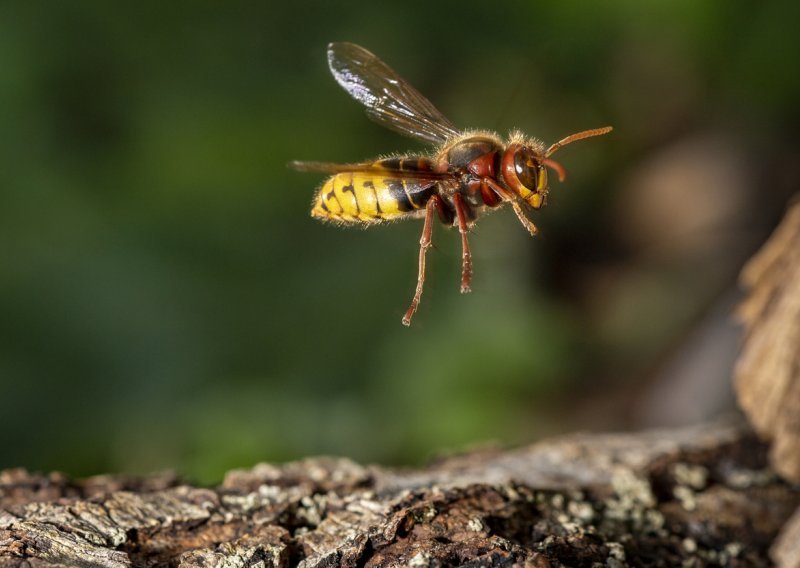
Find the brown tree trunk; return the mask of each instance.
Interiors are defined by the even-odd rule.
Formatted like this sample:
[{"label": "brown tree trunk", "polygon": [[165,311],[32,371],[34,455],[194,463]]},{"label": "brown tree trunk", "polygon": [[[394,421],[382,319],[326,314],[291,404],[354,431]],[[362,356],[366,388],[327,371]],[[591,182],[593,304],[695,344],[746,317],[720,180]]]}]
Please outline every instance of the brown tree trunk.
[{"label": "brown tree trunk", "polygon": [[[451,457],[419,470],[396,470],[360,465],[344,459],[317,458],[281,465],[262,464],[250,470],[229,472],[220,487],[195,487],[168,475],[141,479],[107,476],[74,481],[57,474],[42,476],[19,470],[0,472],[0,566],[160,566],[211,567],[301,566],[305,567],[352,566],[751,566],[770,565],[769,548],[800,501],[800,491],[780,480],[766,464],[766,450],[741,423],[731,421],[680,429],[628,434],[581,434],[545,441],[511,451],[487,450]],[[773,552],[783,565],[790,566],[797,543],[790,528]]]}]

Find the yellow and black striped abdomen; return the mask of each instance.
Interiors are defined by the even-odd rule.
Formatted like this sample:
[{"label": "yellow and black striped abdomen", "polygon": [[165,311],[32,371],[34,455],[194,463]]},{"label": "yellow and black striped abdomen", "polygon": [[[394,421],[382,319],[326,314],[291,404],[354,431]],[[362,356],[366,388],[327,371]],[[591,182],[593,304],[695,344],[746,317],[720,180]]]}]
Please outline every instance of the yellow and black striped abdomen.
[{"label": "yellow and black striped abdomen", "polygon": [[418,210],[423,209],[436,188],[436,180],[398,176],[392,177],[392,172],[388,169],[385,173],[380,171],[358,171],[337,173],[326,180],[316,196],[311,213],[315,217],[322,219],[350,223],[371,223],[411,216]]}]

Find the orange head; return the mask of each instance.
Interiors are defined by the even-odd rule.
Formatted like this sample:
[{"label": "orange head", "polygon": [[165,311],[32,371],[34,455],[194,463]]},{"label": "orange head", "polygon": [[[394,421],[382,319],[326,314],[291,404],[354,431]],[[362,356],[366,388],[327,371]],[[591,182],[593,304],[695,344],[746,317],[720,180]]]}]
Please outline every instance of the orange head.
[{"label": "orange head", "polygon": [[530,206],[538,209],[545,204],[548,190],[547,167],[553,169],[557,174],[560,181],[564,181],[566,173],[563,167],[557,162],[548,157],[562,147],[572,142],[586,138],[605,134],[611,131],[613,127],[604,127],[580,132],[569,136],[552,145],[545,151],[535,145],[516,142],[509,144],[502,156],[501,165],[501,170],[504,182],[511,190]]}]

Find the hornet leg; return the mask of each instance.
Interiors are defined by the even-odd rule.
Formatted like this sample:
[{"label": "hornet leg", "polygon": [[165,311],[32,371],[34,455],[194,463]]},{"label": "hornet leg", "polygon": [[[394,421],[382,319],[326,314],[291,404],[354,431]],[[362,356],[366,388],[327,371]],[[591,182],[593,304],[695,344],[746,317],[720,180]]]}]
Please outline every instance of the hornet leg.
[{"label": "hornet leg", "polygon": [[453,197],[460,235],[462,242],[462,266],[461,293],[467,293],[471,292],[471,285],[472,268],[471,253],[468,241],[467,232],[468,234],[467,215],[466,208],[463,202],[462,196],[457,192]]},{"label": "hornet leg", "polygon": [[482,183],[486,184],[504,200],[510,203],[516,215],[521,223],[532,236],[536,235],[538,231],[536,227],[525,215],[521,207],[512,193],[490,178],[483,178]]},{"label": "hornet leg", "polygon": [[426,206],[424,225],[420,241],[418,279],[415,294],[411,304],[402,319],[403,325],[410,326],[411,320],[419,304],[423,288],[425,277],[425,258],[427,250],[431,245],[432,223],[434,213],[437,207],[438,197],[435,195],[431,197]]}]

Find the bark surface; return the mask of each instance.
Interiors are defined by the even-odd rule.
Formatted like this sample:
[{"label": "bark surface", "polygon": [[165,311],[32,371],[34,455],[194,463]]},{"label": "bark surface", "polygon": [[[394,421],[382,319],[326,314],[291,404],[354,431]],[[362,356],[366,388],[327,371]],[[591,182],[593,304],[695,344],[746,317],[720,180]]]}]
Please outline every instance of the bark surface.
[{"label": "bark surface", "polygon": [[[770,547],[800,501],[800,491],[777,477],[767,465],[765,447],[739,422],[726,422],[681,429],[617,435],[572,435],[509,451],[487,450],[445,458],[421,470],[397,470],[360,465],[345,459],[317,458],[281,465],[261,464],[250,470],[229,472],[219,487],[192,486],[169,474],[143,479],[107,476],[74,481],[58,474],[37,475],[21,470],[0,471],[0,566],[92,566],[120,568],[131,566],[233,567],[280,566],[324,567],[431,566],[771,566]],[[792,560],[793,537],[785,537],[777,561]]]},{"label": "bark surface", "polygon": [[783,220],[768,241],[743,269],[741,277],[742,282],[749,290],[748,297],[739,308],[738,314],[746,329],[742,351],[737,363],[734,383],[740,404],[750,422],[763,438],[771,441],[770,461],[780,476],[800,484],[800,365],[800,194],[797,195]]}]

